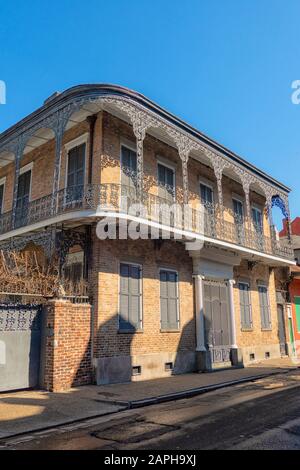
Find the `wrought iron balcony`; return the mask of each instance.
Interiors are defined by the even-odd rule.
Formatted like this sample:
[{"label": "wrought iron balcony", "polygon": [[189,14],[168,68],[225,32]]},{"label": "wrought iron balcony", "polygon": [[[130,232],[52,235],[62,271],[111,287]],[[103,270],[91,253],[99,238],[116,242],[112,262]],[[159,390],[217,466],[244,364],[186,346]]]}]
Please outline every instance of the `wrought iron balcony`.
[{"label": "wrought iron balcony", "polygon": [[220,240],[248,248],[271,255],[293,260],[294,256],[292,248],[288,243],[264,236],[260,227],[254,230],[247,227],[243,220],[235,219],[235,223],[224,220],[223,211],[215,205],[208,204],[198,209],[184,207],[183,204],[175,204],[156,195],[145,192],[138,198],[135,188],[117,184],[108,184],[79,186],[62,189],[55,194],[51,194],[24,204],[16,209],[15,218],[11,211],[0,215],[0,234],[8,234],[14,230],[48,220],[51,224],[51,219],[72,212],[77,213],[80,219],[80,211],[125,213],[137,216],[142,220],[155,222],[174,229],[183,230],[190,233],[203,235],[209,239]]}]

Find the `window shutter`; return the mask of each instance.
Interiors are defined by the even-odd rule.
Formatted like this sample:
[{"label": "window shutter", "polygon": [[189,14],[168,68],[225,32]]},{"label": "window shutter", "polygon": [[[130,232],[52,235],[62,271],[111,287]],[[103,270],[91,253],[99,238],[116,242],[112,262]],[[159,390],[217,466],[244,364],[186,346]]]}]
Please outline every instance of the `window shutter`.
[{"label": "window shutter", "polygon": [[161,322],[161,329],[178,329],[178,290],[177,273],[171,271],[161,270],[160,273],[160,300]]},{"label": "window shutter", "polygon": [[129,265],[121,264],[120,267],[120,306],[119,321],[119,325],[120,329],[124,329],[128,328],[129,320]]},{"label": "window shutter", "polygon": [[261,316],[261,322],[262,328],[270,328],[271,324],[270,317],[270,311],[267,287],[263,286],[259,286],[258,288],[259,292],[260,308]]},{"label": "window shutter", "polygon": [[140,305],[141,301],[141,286],[140,281],[141,275],[141,271],[139,266],[132,265],[121,263],[120,268],[120,301],[119,324],[119,329],[132,330],[139,329],[141,326],[141,309]]},{"label": "window shutter", "polygon": [[244,283],[239,283],[238,286],[239,286],[240,302],[241,322],[242,328],[251,328],[252,326],[251,309],[250,292],[248,284]]},{"label": "window shutter", "polygon": [[124,146],[122,146],[121,151],[121,155],[122,175],[121,173],[122,179],[122,184],[125,186],[130,187],[134,187],[135,185],[135,181],[131,172],[136,173],[137,167],[137,159],[136,152]]},{"label": "window shutter", "polygon": [[85,144],[75,147],[69,151],[68,156],[68,166],[67,185],[68,187],[80,185],[84,184],[85,157]]}]

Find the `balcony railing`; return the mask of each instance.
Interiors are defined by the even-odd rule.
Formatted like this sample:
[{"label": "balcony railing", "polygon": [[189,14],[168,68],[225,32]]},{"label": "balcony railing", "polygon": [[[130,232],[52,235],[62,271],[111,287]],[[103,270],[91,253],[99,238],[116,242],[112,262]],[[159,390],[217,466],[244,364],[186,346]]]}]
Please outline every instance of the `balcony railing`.
[{"label": "balcony railing", "polygon": [[71,212],[87,210],[125,213],[137,216],[141,219],[162,224],[173,228],[203,235],[209,238],[228,242],[268,254],[294,260],[293,250],[288,243],[264,236],[260,230],[250,230],[243,221],[236,220],[235,223],[224,220],[221,209],[211,204],[197,209],[185,207],[181,204],[174,204],[168,200],[147,192],[144,192],[141,198],[137,198],[135,187],[131,187],[115,184],[107,184],[95,185],[90,185],[71,187],[29,202],[16,210],[14,221],[12,211],[2,214],[0,218],[0,234],[5,234],[15,229],[27,226]]}]

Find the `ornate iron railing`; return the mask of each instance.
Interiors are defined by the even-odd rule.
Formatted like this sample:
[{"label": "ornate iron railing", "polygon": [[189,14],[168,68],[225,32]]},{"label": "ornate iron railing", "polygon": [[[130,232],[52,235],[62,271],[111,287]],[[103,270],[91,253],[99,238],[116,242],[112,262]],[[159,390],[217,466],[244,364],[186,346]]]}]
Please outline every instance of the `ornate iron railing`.
[{"label": "ornate iron railing", "polygon": [[136,188],[117,184],[110,183],[97,185],[92,184],[66,188],[59,191],[55,194],[48,195],[32,201],[16,210],[15,217],[13,217],[12,211],[0,215],[0,234],[8,233],[14,229],[30,225],[71,212],[86,210],[98,211],[97,210],[131,214],[147,220],[157,222],[165,226],[200,234],[210,238],[229,242],[261,252],[290,259],[294,259],[293,250],[288,243],[264,236],[260,228],[254,230],[247,227],[245,223],[236,219],[234,223],[224,220],[223,211],[218,205],[204,205],[197,208],[186,207],[181,204],[176,204],[151,193],[144,192],[141,198],[137,198]]}]

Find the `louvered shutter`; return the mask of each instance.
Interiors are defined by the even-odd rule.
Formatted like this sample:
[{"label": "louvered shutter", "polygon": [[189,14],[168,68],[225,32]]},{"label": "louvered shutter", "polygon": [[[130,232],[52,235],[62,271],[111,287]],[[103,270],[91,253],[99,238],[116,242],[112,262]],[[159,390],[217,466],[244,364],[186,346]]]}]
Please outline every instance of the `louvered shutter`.
[{"label": "louvered shutter", "polygon": [[121,263],[120,268],[120,301],[119,324],[120,330],[133,330],[141,328],[141,270],[139,266]]},{"label": "louvered shutter", "polygon": [[177,329],[179,325],[178,324],[178,284],[177,273],[172,271],[162,270],[160,272],[160,300],[161,322],[161,329]]}]

